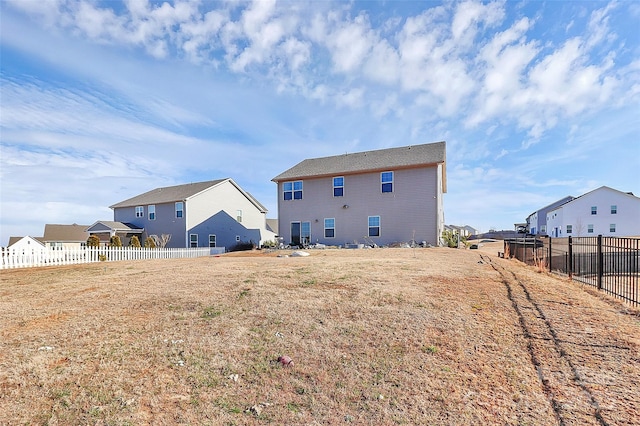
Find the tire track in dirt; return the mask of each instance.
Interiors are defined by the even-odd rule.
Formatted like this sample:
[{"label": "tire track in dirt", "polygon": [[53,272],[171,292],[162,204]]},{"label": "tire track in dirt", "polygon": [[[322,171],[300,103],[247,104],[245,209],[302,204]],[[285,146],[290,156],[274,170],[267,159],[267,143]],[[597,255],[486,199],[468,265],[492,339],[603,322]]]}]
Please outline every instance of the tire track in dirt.
[{"label": "tire track in dirt", "polygon": [[599,403],[588,387],[559,338],[557,332],[522,280],[513,272],[493,262],[489,256],[480,254],[481,260],[491,266],[500,276],[519,321],[526,339],[531,361],[538,374],[543,390],[548,398],[560,425],[594,425],[609,426],[602,414]]}]

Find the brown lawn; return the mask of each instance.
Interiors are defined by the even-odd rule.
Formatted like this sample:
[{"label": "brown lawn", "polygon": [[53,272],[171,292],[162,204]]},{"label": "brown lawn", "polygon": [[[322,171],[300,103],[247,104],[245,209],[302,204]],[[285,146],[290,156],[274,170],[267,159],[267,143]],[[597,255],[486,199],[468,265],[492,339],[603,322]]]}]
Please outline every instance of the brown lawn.
[{"label": "brown lawn", "polygon": [[[276,257],[289,252],[231,254],[210,258],[106,263],[0,272],[0,424],[154,424],[352,424],[539,425],[640,425],[640,315],[623,304],[576,283],[497,257],[497,248],[482,250],[424,249],[316,250],[308,257]],[[291,356],[294,365],[286,368],[276,361],[280,355]]]}]

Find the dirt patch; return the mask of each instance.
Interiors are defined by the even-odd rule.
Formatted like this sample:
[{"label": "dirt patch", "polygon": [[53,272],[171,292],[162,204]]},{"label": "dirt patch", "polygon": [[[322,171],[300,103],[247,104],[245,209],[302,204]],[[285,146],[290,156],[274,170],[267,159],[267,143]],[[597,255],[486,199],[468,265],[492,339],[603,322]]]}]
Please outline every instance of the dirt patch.
[{"label": "dirt patch", "polygon": [[[69,267],[4,271],[0,277],[0,412],[5,423],[114,424],[335,424],[339,423],[372,424],[637,424],[640,420],[640,315],[618,302],[568,281],[496,256],[498,249],[484,251],[428,248],[424,249],[312,250],[309,257],[276,257],[286,252],[252,251],[204,258],[92,264]],[[279,356],[292,357],[292,367],[278,362]]]}]

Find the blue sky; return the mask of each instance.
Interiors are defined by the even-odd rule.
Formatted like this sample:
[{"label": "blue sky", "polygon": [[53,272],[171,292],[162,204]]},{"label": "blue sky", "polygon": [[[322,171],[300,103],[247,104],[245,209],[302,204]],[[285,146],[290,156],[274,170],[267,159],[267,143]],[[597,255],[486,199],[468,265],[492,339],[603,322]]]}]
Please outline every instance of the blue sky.
[{"label": "blue sky", "polygon": [[5,246],[10,236],[42,236],[45,223],[86,224],[113,218],[108,206],[156,187],[231,177],[269,209],[268,217],[277,217],[275,176],[303,159],[446,140],[448,192],[445,196],[445,219],[448,224],[470,225],[481,230],[508,229],[534,211],[568,195],[577,196],[603,185],[640,194],[640,2],[540,1],[504,2],[293,2],[256,2],[34,1],[0,1],[1,54],[0,131],[0,244]]}]

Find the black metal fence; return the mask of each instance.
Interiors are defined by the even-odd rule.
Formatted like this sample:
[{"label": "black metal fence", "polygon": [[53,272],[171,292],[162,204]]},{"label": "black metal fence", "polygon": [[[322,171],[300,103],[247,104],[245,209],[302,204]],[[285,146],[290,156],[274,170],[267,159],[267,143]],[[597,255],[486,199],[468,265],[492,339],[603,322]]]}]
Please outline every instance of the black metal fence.
[{"label": "black metal fence", "polygon": [[543,238],[521,238],[504,240],[504,249],[505,257],[516,258],[528,264],[559,274],[567,275],[571,278],[585,283],[636,306],[640,306],[640,238],[626,238],[597,236],[593,237]]}]

